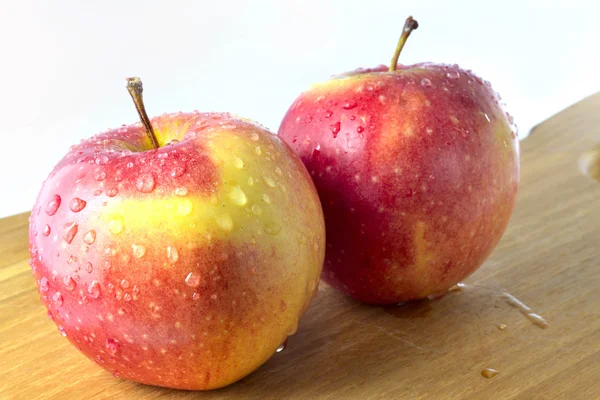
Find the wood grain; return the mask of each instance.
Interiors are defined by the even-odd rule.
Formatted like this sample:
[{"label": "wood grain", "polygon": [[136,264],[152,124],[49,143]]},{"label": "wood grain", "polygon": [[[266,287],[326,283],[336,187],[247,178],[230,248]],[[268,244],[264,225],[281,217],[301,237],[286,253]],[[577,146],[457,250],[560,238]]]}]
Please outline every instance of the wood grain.
[{"label": "wood grain", "polygon": [[[450,293],[440,299],[387,308],[364,306],[322,285],[297,334],[290,339],[287,348],[254,373],[236,384],[217,391],[201,393],[178,391],[141,385],[114,378],[82,355],[59,334],[40,303],[27,261],[27,214],[0,220],[0,399],[279,399],[600,399],[600,184],[579,171],[587,164],[579,159],[600,143],[600,93],[571,107],[538,126],[522,144],[522,183],[516,210],[509,227],[498,248],[480,270],[467,280],[464,290]],[[550,327],[542,330],[504,300],[503,292],[510,292],[548,320]],[[487,379],[480,374],[485,367],[501,371],[495,378]]]}]

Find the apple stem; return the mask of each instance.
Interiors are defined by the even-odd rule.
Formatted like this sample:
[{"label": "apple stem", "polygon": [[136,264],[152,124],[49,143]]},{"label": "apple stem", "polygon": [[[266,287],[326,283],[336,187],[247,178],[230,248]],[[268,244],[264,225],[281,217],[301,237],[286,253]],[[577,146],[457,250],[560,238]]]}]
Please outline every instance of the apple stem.
[{"label": "apple stem", "polygon": [[139,116],[141,122],[145,128],[148,137],[154,149],[158,149],[159,145],[149,118],[146,112],[144,104],[142,95],[143,91],[143,85],[141,79],[138,77],[131,77],[127,79],[127,89],[130,94],[132,99],[134,103]]},{"label": "apple stem", "polygon": [[393,57],[390,64],[389,68],[389,72],[392,72],[396,70],[397,65],[400,54],[406,42],[412,31],[417,29],[419,25],[417,21],[412,18],[410,15],[406,20]]}]

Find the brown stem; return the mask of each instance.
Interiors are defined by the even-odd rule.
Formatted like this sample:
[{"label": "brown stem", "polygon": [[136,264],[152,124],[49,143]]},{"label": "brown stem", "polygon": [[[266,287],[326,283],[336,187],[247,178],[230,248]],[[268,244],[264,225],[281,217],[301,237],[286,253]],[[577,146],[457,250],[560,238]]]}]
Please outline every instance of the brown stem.
[{"label": "brown stem", "polygon": [[148,137],[154,149],[160,148],[149,118],[146,112],[142,96],[143,90],[142,80],[138,77],[131,77],[127,79],[127,89],[129,92],[135,105],[137,111],[141,122],[144,126]]},{"label": "brown stem", "polygon": [[417,21],[412,18],[410,15],[406,20],[393,57],[390,64],[389,68],[389,72],[392,72],[396,70],[398,60],[401,52],[406,42],[412,31],[417,29],[419,25],[418,25]]}]

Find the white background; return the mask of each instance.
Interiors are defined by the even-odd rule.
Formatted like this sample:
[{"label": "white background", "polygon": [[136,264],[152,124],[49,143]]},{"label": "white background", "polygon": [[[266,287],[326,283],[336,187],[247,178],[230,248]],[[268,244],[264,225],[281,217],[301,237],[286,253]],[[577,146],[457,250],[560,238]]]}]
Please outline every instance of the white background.
[{"label": "white background", "polygon": [[509,0],[489,2],[484,0],[460,1],[271,0],[267,1],[126,1],[122,0],[86,1],[0,0],[0,217],[30,210],[43,180],[71,145],[102,130],[138,120],[124,85],[125,76],[140,75],[145,83],[145,100],[150,115],[179,111],[230,111],[258,121],[275,131],[287,108],[301,91],[337,72],[389,62],[405,18],[411,14],[421,23],[406,45],[400,61],[407,64],[424,61],[457,63],[489,80],[502,95],[524,136],[533,126],[581,98],[600,90],[600,4],[596,1]]}]

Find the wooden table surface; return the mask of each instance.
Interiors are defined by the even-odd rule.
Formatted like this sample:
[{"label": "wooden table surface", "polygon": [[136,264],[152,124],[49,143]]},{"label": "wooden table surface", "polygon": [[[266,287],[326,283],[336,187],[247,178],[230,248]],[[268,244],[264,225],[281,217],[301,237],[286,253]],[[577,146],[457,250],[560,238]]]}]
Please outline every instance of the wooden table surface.
[{"label": "wooden table surface", "polygon": [[[454,291],[441,298],[388,308],[364,306],[322,284],[317,296],[285,350],[273,356],[263,367],[234,385],[212,392],[186,392],[141,385],[115,378],[82,355],[60,335],[41,305],[28,264],[26,213],[0,220],[0,399],[241,399],[529,399],[600,399],[600,184],[582,173],[587,167],[600,180],[600,92],[542,123],[522,144],[522,182],[516,210],[505,236],[489,260],[468,280],[462,291]],[[510,293],[548,321],[548,329],[540,328],[507,301],[504,292]],[[492,379],[485,379],[480,372],[489,367],[500,372]]]}]

